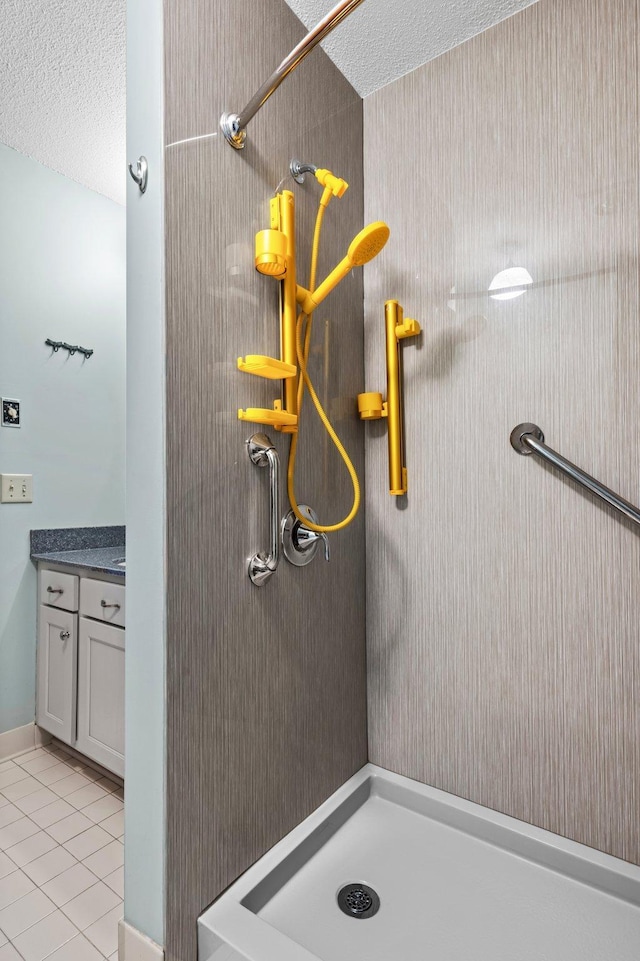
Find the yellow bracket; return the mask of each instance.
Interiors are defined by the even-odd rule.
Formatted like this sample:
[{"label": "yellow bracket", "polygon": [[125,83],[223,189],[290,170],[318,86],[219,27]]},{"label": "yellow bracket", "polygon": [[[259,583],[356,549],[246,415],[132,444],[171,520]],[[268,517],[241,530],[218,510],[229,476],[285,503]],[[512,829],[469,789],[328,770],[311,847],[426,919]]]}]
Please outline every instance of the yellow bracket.
[{"label": "yellow bracket", "polygon": [[297,407],[298,375],[296,348],[297,301],[295,237],[295,201],[292,191],[283,191],[270,201],[270,228],[256,234],[255,265],[258,271],[282,282],[280,335],[281,339],[281,360],[260,355],[248,355],[244,358],[238,358],[238,370],[265,378],[283,380],[283,400],[274,402],[273,409],[250,408],[238,410],[238,419],[271,426],[286,433],[297,433],[298,415]]},{"label": "yellow bracket", "polygon": [[404,320],[403,309],[396,300],[390,300],[385,303],[385,320],[387,375],[387,401],[383,402],[381,393],[369,392],[358,395],[358,407],[361,420],[388,419],[389,482],[389,493],[394,496],[407,494],[407,470],[405,464],[404,423],[402,395],[402,359],[400,351],[400,341],[420,334],[421,326],[416,320],[410,319]]},{"label": "yellow bracket", "polygon": [[277,359],[261,355],[247,355],[246,358],[238,358],[237,364],[238,370],[268,379],[286,379],[297,376],[297,369],[295,365],[287,364]]},{"label": "yellow bracket", "polygon": [[290,431],[297,429],[297,416],[282,411],[280,401],[274,401],[274,410],[268,409],[254,408],[238,409],[238,420],[245,421],[271,426],[278,430],[284,431],[288,427]]},{"label": "yellow bracket", "polygon": [[366,392],[358,395],[358,403],[359,415],[362,420],[376,420],[388,417],[388,408],[386,402],[383,402],[381,393],[375,392]]}]

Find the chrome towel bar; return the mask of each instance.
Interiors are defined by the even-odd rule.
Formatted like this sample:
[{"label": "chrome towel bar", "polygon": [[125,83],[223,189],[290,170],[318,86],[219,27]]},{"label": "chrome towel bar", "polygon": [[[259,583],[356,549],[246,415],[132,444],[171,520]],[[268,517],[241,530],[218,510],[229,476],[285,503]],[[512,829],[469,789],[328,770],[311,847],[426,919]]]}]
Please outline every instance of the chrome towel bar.
[{"label": "chrome towel bar", "polygon": [[571,479],[582,486],[640,526],[640,510],[545,444],[544,434],[536,424],[524,423],[519,425],[511,432],[510,439],[511,445],[519,454],[526,455],[534,454],[551,464]]},{"label": "chrome towel bar", "polygon": [[364,0],[342,0],[317,24],[282,62],[239,114],[224,112],[220,120],[220,127],[228,143],[237,149],[243,149],[245,142],[247,125],[283,81],[314,48],[318,44],[328,36]]}]

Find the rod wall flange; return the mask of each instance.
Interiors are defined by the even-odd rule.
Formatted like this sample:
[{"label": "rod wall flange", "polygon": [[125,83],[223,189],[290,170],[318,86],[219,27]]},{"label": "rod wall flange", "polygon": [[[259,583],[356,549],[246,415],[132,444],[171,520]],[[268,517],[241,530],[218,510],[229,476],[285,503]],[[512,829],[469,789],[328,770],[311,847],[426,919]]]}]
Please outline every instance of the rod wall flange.
[{"label": "rod wall flange", "polygon": [[530,423],[523,423],[514,428],[510,436],[510,441],[511,445],[515,451],[522,455],[530,455],[534,453],[532,449],[526,442],[524,438],[528,435],[531,435],[542,444],[545,440],[543,432],[537,425]]},{"label": "rod wall flange", "polygon": [[305,184],[305,175],[308,173],[315,175],[316,170],[318,169],[316,165],[304,163],[294,158],[290,163],[290,172],[295,182],[301,185]]},{"label": "rod wall flange", "polygon": [[246,138],[246,130],[242,129],[240,125],[240,118],[238,114],[225,112],[220,119],[220,126],[225,138],[230,145],[239,150],[244,149]]}]

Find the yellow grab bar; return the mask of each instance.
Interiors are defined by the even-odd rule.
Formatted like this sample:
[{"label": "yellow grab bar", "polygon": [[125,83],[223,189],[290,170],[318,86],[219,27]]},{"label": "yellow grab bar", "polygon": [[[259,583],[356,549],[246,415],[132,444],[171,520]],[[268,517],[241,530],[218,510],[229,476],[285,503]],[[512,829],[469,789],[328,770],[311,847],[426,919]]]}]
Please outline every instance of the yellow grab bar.
[{"label": "yellow grab bar", "polygon": [[387,381],[387,400],[383,403],[381,394],[369,392],[358,395],[358,406],[361,419],[368,420],[386,418],[388,422],[389,492],[393,497],[406,494],[408,489],[407,472],[405,461],[404,424],[402,394],[402,367],[400,351],[400,340],[416,336],[422,331],[420,325],[416,320],[410,319],[404,320],[403,309],[396,300],[390,300],[385,303],[385,322]]}]

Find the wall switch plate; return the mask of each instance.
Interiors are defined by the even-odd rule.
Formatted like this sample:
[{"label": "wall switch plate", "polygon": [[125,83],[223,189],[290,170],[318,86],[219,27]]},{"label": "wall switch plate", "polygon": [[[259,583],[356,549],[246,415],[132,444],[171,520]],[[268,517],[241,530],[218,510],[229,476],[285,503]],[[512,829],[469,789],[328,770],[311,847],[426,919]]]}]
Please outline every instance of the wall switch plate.
[{"label": "wall switch plate", "polygon": [[21,426],[20,421],[20,400],[2,398],[2,425],[6,427],[11,427],[18,428]]},{"label": "wall switch plate", "polygon": [[31,503],[33,500],[33,475],[0,474],[0,503]]}]

